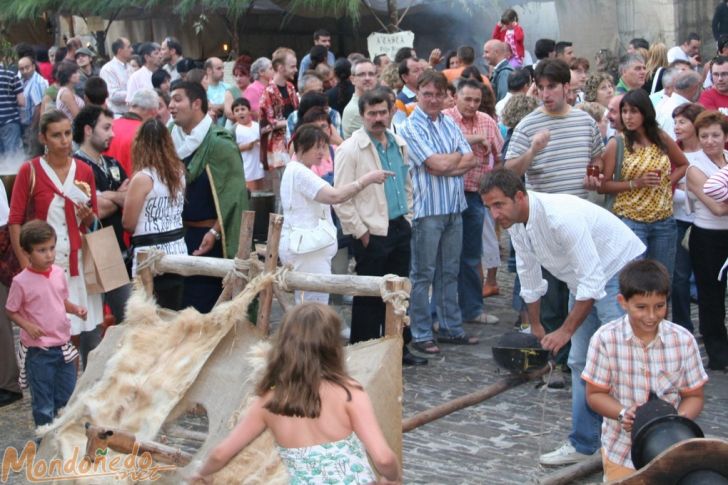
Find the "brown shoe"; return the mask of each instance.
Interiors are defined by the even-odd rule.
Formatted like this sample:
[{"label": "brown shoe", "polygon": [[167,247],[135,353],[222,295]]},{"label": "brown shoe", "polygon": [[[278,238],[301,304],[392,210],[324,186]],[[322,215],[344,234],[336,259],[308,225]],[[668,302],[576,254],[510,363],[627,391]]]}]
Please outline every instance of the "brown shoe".
[{"label": "brown shoe", "polygon": [[482,295],[485,298],[498,295],[500,294],[499,288],[498,286],[484,285]]}]

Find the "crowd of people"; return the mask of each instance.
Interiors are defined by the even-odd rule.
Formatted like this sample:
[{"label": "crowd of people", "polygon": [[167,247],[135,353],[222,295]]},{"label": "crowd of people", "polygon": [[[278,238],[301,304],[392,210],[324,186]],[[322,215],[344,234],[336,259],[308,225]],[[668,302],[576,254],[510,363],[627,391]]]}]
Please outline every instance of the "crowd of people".
[{"label": "crowd of people", "polygon": [[[463,45],[445,55],[437,48],[424,60],[410,47],[401,48],[393,59],[354,52],[336,59],[327,30],[314,32],[314,45],[299,64],[295,51],[281,46],[268,57],[239,56],[233,64],[234,85],[224,82],[224,62],[214,56],[199,63],[184,57],[182,45],[174,38],[136,44],[123,37],[111,42],[111,59],[104,63],[75,37],[51,51],[18,44],[15,67],[0,67],[0,156],[20,155],[29,160],[20,166],[5,213],[14,252],[25,270],[13,281],[6,309],[19,327],[36,425],[49,423],[71,394],[68,342],[78,345],[83,368],[99,339],[105,306],[121,323],[129,286],[99,296],[86,293],[80,236],[100,225],[113,227],[131,275],[136,275],[138,250],[151,247],[166,253],[231,258],[237,252],[241,213],[248,207],[249,193],[270,193],[284,218],[279,259],[298,271],[329,274],[336,254],[353,257],[358,275],[410,277],[410,326],[404,330],[403,365],[421,365],[450,345],[477,345],[479,341],[463,324],[498,324],[486,307],[489,297],[508,297],[518,314],[517,329],[535,334],[562,367],[547,385],[559,389],[570,372],[573,405],[572,434],[562,447],[540,457],[544,466],[579,462],[605,446],[605,467],[619,474],[633,467],[622,442],[642,393],[610,394],[610,373],[597,353],[632,344],[609,336],[628,327],[647,349],[657,333],[674,343],[650,352],[650,365],[660,365],[661,351],[690,357],[690,366],[668,370],[675,379],[644,384],[694,417],[700,412],[705,375],[695,343],[689,304],[697,299],[699,323],[710,370],[728,368],[728,338],[725,325],[726,261],[728,257],[728,120],[728,37],[716,35],[717,55],[704,66],[699,59],[700,37],[692,32],[675,47],[633,38],[622,58],[602,49],[591,63],[572,42],[537,39],[533,57],[524,47],[525,34],[515,11],[508,9],[482,46],[484,70],[476,66],[476,46]],[[382,476],[397,482],[400,473],[377,428],[370,433],[371,407],[354,381],[333,360],[318,398],[298,400],[277,391],[288,386],[272,372],[258,388],[260,402],[198,474],[203,480],[268,425],[281,446],[298,447],[358,434]],[[190,306],[208,313],[222,290],[220,278],[158,275],[153,280],[158,305],[175,310]],[[328,304],[329,294],[296,291],[297,307],[283,321],[280,338],[303,339],[299,325],[338,335],[340,324],[322,305]],[[349,343],[383,336],[385,307],[380,297],[353,297]],[[1,329],[0,405],[20,398],[12,332],[6,321]],[[496,277],[500,261],[501,227],[511,236],[509,268],[517,274],[513,294],[501,296]],[[285,430],[297,415],[349,423],[296,434]],[[30,309],[34,297],[55,302],[41,311]],[[281,449],[291,474],[296,474],[296,458]],[[88,187],[84,201],[70,196],[80,186]],[[312,357],[283,352],[272,359]],[[356,455],[362,444],[345,443]]]}]

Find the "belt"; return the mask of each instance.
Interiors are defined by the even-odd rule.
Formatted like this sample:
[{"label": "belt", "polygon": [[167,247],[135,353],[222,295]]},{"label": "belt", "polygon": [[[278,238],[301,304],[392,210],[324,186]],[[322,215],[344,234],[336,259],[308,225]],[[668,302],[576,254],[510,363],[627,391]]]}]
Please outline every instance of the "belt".
[{"label": "belt", "polygon": [[157,245],[175,241],[184,237],[184,229],[181,228],[161,233],[132,236],[131,241],[133,247],[143,247]]},{"label": "belt", "polygon": [[200,228],[211,228],[217,223],[217,219],[207,219],[209,220],[193,221],[183,221],[183,227]]}]

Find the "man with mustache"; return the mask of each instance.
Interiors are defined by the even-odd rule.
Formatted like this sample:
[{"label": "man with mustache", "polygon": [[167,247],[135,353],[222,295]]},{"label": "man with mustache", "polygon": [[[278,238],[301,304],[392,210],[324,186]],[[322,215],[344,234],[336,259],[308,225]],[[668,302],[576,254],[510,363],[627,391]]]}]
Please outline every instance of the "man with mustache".
[{"label": "man with mustache", "polygon": [[[393,99],[386,88],[379,87],[362,94],[358,101],[359,111],[364,124],[339,146],[335,154],[336,166],[334,186],[338,187],[355,181],[360,173],[376,169],[391,170],[395,175],[387,178],[384,184],[368,187],[348,201],[335,207],[344,234],[350,234],[354,237],[353,249],[357,265],[356,270],[358,275],[382,276],[386,274],[409,275],[411,250],[412,186],[407,163],[407,147],[404,140],[387,129],[395,111]],[[350,342],[354,343],[380,337],[384,334],[385,306],[380,297],[357,297],[353,298]],[[408,365],[426,364],[427,360],[410,353],[405,345],[403,352],[403,364]],[[405,342],[412,337],[407,327],[405,333]]]}]

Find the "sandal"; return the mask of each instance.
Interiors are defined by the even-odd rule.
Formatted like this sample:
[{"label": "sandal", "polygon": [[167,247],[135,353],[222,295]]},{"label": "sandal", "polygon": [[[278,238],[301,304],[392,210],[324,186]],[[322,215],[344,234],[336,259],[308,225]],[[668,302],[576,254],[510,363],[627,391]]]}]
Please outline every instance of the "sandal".
[{"label": "sandal", "polygon": [[474,345],[479,343],[479,339],[475,336],[471,336],[465,334],[455,337],[444,337],[442,336],[438,338],[438,342],[447,344],[462,345]]},{"label": "sandal", "polygon": [[410,345],[416,350],[428,354],[439,354],[440,350],[436,343],[431,340],[420,342],[414,342]]}]

